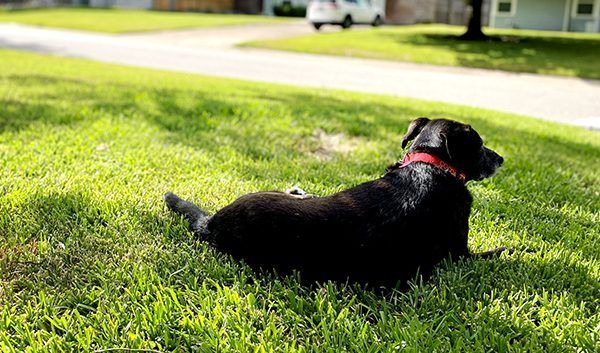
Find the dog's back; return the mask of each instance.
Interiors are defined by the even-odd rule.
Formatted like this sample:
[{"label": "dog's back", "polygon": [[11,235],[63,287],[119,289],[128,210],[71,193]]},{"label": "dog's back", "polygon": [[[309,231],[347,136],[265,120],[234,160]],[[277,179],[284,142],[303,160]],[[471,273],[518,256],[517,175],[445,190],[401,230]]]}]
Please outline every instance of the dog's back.
[{"label": "dog's back", "polygon": [[343,278],[347,277],[383,280],[411,276],[420,265],[422,271],[427,271],[452,250],[458,256],[466,251],[467,224],[458,218],[467,219],[471,201],[470,197],[464,186],[431,166],[417,165],[393,171],[380,179],[372,181],[327,197],[300,199],[284,193],[271,192],[250,194],[241,197],[215,214],[207,223],[208,238],[215,247],[251,264],[264,267],[275,267],[281,270],[298,269],[310,278]]}]

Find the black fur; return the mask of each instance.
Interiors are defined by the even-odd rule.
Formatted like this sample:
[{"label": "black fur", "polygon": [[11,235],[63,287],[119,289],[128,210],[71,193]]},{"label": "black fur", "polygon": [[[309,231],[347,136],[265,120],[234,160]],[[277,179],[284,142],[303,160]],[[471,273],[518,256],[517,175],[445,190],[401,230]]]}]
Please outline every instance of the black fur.
[{"label": "black fur", "polygon": [[[374,283],[390,283],[412,279],[417,272],[427,275],[441,260],[449,257],[456,258],[470,255],[467,247],[468,223],[472,199],[465,185],[449,173],[435,166],[419,162],[401,168],[399,163],[391,166],[383,177],[326,197],[304,197],[296,193],[264,192],[244,195],[211,217],[194,205],[170,193],[165,196],[168,208],[187,217],[192,229],[216,248],[257,267],[275,268],[281,271],[298,269],[304,278],[350,280]],[[402,142],[402,146],[415,139],[408,152],[425,152],[433,154],[464,172],[469,180],[480,180],[491,175],[504,162],[501,156],[483,146],[481,138],[470,126],[444,119],[432,120],[420,117],[411,124]],[[498,249],[480,255],[486,258],[502,251]]]}]

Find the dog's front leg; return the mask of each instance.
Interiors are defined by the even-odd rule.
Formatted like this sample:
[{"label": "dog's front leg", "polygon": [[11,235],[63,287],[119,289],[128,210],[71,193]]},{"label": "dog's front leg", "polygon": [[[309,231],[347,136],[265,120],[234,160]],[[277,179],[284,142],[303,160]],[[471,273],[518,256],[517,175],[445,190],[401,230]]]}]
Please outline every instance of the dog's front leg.
[{"label": "dog's front leg", "polygon": [[500,247],[495,249],[480,253],[472,254],[470,254],[470,257],[474,258],[487,259],[494,257],[498,257],[499,255],[505,251],[508,251],[508,254],[512,254],[513,250],[506,247]]}]

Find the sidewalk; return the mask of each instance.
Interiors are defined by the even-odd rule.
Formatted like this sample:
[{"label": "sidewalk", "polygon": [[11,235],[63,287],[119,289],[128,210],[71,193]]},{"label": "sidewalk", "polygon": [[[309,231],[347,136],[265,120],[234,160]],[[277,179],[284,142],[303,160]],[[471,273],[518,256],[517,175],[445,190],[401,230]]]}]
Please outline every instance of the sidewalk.
[{"label": "sidewalk", "polygon": [[[40,28],[10,24],[0,24],[0,46],[49,54],[85,58],[105,62],[249,80],[323,88],[330,88],[407,97],[467,105],[531,116],[543,119],[600,129],[600,81],[506,72],[361,59],[238,48],[231,46],[241,40],[255,40],[251,33],[261,37],[267,31],[288,35],[305,31],[295,23],[286,28],[282,25],[259,30],[249,30],[248,26],[220,29],[206,29],[117,36],[73,31]],[[219,33],[229,33],[219,38]]]}]

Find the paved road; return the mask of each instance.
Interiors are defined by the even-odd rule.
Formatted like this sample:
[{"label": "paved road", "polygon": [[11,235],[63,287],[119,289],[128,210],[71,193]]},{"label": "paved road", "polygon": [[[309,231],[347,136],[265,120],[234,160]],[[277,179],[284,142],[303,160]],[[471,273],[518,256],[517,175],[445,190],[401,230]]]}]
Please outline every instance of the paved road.
[{"label": "paved road", "polygon": [[[312,34],[317,32],[303,20],[297,20],[282,24],[257,24],[234,26],[226,26],[203,28],[160,31],[156,32],[143,32],[130,34],[118,35],[121,38],[140,40],[157,44],[168,44],[175,45],[186,48],[205,48],[209,47],[218,48],[232,48],[237,44],[255,40],[260,40],[286,38],[295,36]],[[324,26],[321,32],[339,32],[340,28],[336,26]],[[357,29],[371,28],[368,26],[358,26]]]},{"label": "paved road", "polygon": [[[113,63],[250,80],[357,91],[418,98],[486,108],[600,129],[600,81],[472,69],[444,67],[383,61],[236,48],[230,46],[238,40],[248,40],[266,33],[297,33],[284,25],[270,25],[254,32],[243,26],[236,31],[231,28],[221,30],[223,45],[218,44],[219,31],[214,29],[167,32],[152,34],[116,36],[64,30],[47,29],[11,24],[0,24],[0,46],[58,55],[84,58]],[[296,28],[299,35],[305,30]]]}]

